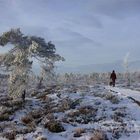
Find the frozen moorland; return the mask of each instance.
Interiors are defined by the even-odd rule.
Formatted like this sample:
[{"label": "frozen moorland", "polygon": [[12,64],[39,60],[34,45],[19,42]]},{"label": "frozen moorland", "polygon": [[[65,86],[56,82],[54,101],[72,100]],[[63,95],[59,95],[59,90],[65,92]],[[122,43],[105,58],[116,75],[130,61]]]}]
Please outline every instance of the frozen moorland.
[{"label": "frozen moorland", "polygon": [[[95,82],[80,83],[76,82],[61,82],[57,84],[49,86],[45,86],[40,89],[37,89],[31,86],[30,85],[24,104],[21,99],[14,100],[7,96],[7,78],[2,76],[1,75],[0,82],[0,140],[66,140],[140,140],[140,95],[139,86],[138,82],[133,84],[132,83],[130,87],[124,86],[124,82],[118,79],[116,87],[110,87],[102,80]],[[83,80],[79,78],[78,81]]]}]

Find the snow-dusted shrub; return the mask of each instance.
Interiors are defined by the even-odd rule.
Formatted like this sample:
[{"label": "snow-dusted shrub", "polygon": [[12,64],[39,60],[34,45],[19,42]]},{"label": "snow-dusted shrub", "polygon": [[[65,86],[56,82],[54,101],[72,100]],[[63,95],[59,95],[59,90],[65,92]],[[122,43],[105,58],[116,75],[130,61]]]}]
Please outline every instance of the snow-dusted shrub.
[{"label": "snow-dusted shrub", "polygon": [[11,114],[15,112],[15,111],[19,109],[23,106],[22,102],[23,104],[22,100],[7,100],[9,101],[5,101],[1,102],[1,105],[0,112]]},{"label": "snow-dusted shrub", "polygon": [[37,99],[44,100],[45,99],[47,94],[45,93],[38,93],[36,96]]},{"label": "snow-dusted shrub", "polygon": [[23,102],[23,101],[19,99],[16,99],[11,101],[13,106],[17,106],[21,107]]},{"label": "snow-dusted shrub", "polygon": [[74,100],[73,100],[69,98],[66,98],[61,100],[61,104],[59,104],[58,109],[60,112],[65,112],[67,110],[71,109],[75,109],[77,105],[78,106],[80,104],[81,100],[80,99]]},{"label": "snow-dusted shrub", "polygon": [[38,110],[34,110],[29,113],[29,117],[30,115],[33,119],[37,119],[40,118],[43,114],[43,113],[40,109]]},{"label": "snow-dusted shrub", "polygon": [[53,70],[55,61],[64,60],[64,58],[57,54],[56,53],[55,45],[50,42],[46,43],[44,39],[39,37],[33,36],[24,36],[20,30],[21,29],[11,29],[10,31],[3,33],[0,37],[0,46],[4,46],[8,44],[12,44],[14,46],[8,53],[2,54],[0,56],[0,67],[10,75],[9,80],[9,94],[14,98],[20,97],[23,91],[25,91],[29,82],[30,75],[32,75],[32,66],[33,62],[35,59],[39,61],[41,65],[41,76],[39,82],[40,85],[42,85],[42,82],[45,81],[51,82],[55,81],[55,75]]},{"label": "snow-dusted shrub", "polygon": [[17,133],[20,134],[25,134],[30,133],[36,130],[34,129],[36,128],[27,127],[24,127],[17,129]]},{"label": "snow-dusted shrub", "polygon": [[54,89],[50,87],[46,87],[48,88],[46,89],[43,91],[42,91],[39,93],[35,92],[35,94],[34,92],[32,96],[36,96],[37,99],[40,99],[45,100],[47,97],[47,95],[55,93]]},{"label": "snow-dusted shrub", "polygon": [[112,102],[110,103],[117,104],[120,102],[119,98],[115,95],[114,95],[111,93],[107,93],[105,96],[106,101],[107,100],[110,100]]},{"label": "snow-dusted shrub", "polygon": [[104,98],[105,96],[105,94],[96,92],[92,94],[96,97]]},{"label": "snow-dusted shrub", "polygon": [[0,114],[0,121],[8,121],[9,119],[9,114],[7,113],[3,114]]},{"label": "snow-dusted shrub", "polygon": [[57,133],[65,131],[65,130],[61,123],[54,120],[52,120],[48,122],[43,126],[46,128],[48,128],[49,131]]},{"label": "snow-dusted shrub", "polygon": [[31,97],[33,97],[37,96],[38,92],[39,91],[34,91],[31,93]]},{"label": "snow-dusted shrub", "polygon": [[90,106],[87,106],[79,108],[79,112],[82,114],[86,114],[84,115],[89,114],[96,115],[97,109],[94,108]]},{"label": "snow-dusted shrub", "polygon": [[79,110],[73,110],[75,111],[71,111],[67,114],[68,116],[69,117],[74,118],[75,116],[79,116],[80,114]]},{"label": "snow-dusted shrub", "polygon": [[43,101],[49,103],[53,100],[53,99],[46,95],[44,98],[42,98]]},{"label": "snow-dusted shrub", "polygon": [[109,140],[107,137],[107,136],[104,132],[100,130],[96,130],[93,134],[93,136],[89,139],[92,140]]},{"label": "snow-dusted shrub", "polygon": [[80,114],[79,110],[76,110],[68,112],[67,116],[74,119],[75,118],[80,116]]},{"label": "snow-dusted shrub", "polygon": [[112,117],[114,120],[114,121],[123,123],[123,118],[127,117],[126,116],[126,112],[124,108],[119,108],[121,109],[118,108],[114,113]]},{"label": "snow-dusted shrub", "polygon": [[94,122],[95,121],[95,117],[98,109],[92,107],[86,106],[85,107],[81,107],[77,110],[73,111],[71,111],[67,114],[67,118],[62,119],[66,122],[75,122],[83,124],[88,124],[90,122]]},{"label": "snow-dusted shrub", "polygon": [[116,111],[114,114],[117,116],[121,117],[125,117],[126,115],[127,114],[123,111]]},{"label": "snow-dusted shrub", "polygon": [[47,119],[50,120],[55,120],[55,115],[54,117],[53,113],[48,113],[46,116]]},{"label": "snow-dusted shrub", "polygon": [[48,95],[46,94],[51,94],[55,92],[56,86],[57,85],[53,85],[51,86],[47,86],[47,87],[44,91],[45,94]]},{"label": "snow-dusted shrub", "polygon": [[74,131],[74,135],[72,136],[77,137],[81,137],[83,132],[84,133],[85,133],[85,129],[83,128],[76,128]]},{"label": "snow-dusted shrub", "polygon": [[44,136],[39,136],[38,138],[37,136],[37,140],[49,140]]},{"label": "snow-dusted shrub", "polygon": [[8,101],[13,99],[6,96],[3,97],[0,97],[0,102],[1,100],[0,104],[6,103]]},{"label": "snow-dusted shrub", "polygon": [[11,107],[12,103],[11,101],[7,100],[8,101],[2,101],[1,104],[0,102],[1,106]]},{"label": "snow-dusted shrub", "polygon": [[11,115],[18,109],[20,108],[17,106],[12,106],[12,103],[11,106],[6,107],[8,106],[1,106],[0,111],[0,118],[1,122],[3,120],[8,120],[10,116]]},{"label": "snow-dusted shrub", "polygon": [[112,117],[115,122],[119,122],[123,123],[123,119],[119,116],[118,117],[115,113]]},{"label": "snow-dusted shrub", "polygon": [[83,107],[79,108],[80,119],[80,121],[78,117],[76,120],[78,122],[84,124],[89,124],[87,123],[92,122],[96,121],[94,120],[98,109],[88,106]]},{"label": "snow-dusted shrub", "polygon": [[70,99],[66,99],[68,98],[62,100],[60,105],[59,106],[59,111],[61,112],[65,112],[65,111],[70,109],[70,107],[72,100]]},{"label": "snow-dusted shrub", "polygon": [[9,131],[11,132],[7,132],[3,133],[3,137],[7,138],[9,140],[15,140],[16,134],[16,132],[14,131]]},{"label": "snow-dusted shrub", "polygon": [[26,123],[26,125],[31,123],[33,120],[32,116],[28,115],[27,115],[23,117],[22,116],[21,120],[25,125]]},{"label": "snow-dusted shrub", "polygon": [[78,92],[89,92],[90,90],[89,86],[83,86],[85,85],[81,86],[78,86],[77,89]]}]

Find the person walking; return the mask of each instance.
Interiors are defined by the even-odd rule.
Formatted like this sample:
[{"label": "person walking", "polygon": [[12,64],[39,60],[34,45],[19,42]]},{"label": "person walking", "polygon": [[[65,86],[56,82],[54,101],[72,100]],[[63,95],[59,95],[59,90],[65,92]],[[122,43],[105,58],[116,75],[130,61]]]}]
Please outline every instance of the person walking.
[{"label": "person walking", "polygon": [[115,71],[113,70],[110,76],[110,79],[112,80],[112,84],[114,88],[115,86],[115,82],[117,78],[116,75]]}]

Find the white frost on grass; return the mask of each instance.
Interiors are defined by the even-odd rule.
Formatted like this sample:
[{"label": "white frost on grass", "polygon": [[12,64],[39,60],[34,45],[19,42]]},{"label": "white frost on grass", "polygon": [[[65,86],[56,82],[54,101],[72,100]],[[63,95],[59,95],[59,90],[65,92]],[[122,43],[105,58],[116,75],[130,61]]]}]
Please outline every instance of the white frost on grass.
[{"label": "white frost on grass", "polygon": [[[65,89],[61,91],[57,92],[53,94],[52,93],[47,95],[47,97],[52,99],[51,103],[57,108],[60,104],[61,106],[61,101],[65,99],[69,99],[73,101],[79,100],[77,105],[74,108],[62,111],[58,111],[51,113],[58,119],[56,120],[61,121],[61,122],[66,131],[59,133],[53,133],[49,131],[50,130],[44,128],[42,124],[38,124],[36,127],[34,132],[29,133],[22,135],[19,134],[16,140],[20,140],[24,137],[28,140],[34,140],[38,138],[39,137],[45,137],[49,140],[73,140],[71,139],[80,140],[89,140],[92,135],[93,131],[96,129],[102,130],[107,133],[108,137],[111,138],[113,129],[119,129],[123,131],[122,123],[126,124],[125,129],[125,130],[129,131],[127,133],[123,132],[121,132],[121,136],[120,136],[119,140],[140,140],[140,106],[139,106],[131,100],[126,97],[128,96],[135,97],[138,101],[140,98],[140,92],[128,89],[124,89],[119,87],[108,87],[110,86],[105,87],[100,85],[95,85],[97,86],[89,86],[89,91],[82,91],[81,93],[79,89],[78,92],[64,92]],[[30,98],[26,98],[26,101],[25,106],[21,109],[16,111],[13,116],[13,120],[11,120],[11,124],[13,122],[17,122],[19,128],[23,127],[23,124],[21,124],[21,117],[22,117],[30,112],[35,109],[39,109],[41,110],[43,106],[43,101],[42,103],[40,99]],[[91,120],[87,124],[78,122],[71,122],[69,123],[63,122],[63,118],[65,117],[69,118],[68,113],[73,112],[79,111],[81,107],[92,107],[92,109],[97,109],[95,116],[91,116]],[[74,133],[75,133],[75,129],[79,129],[77,128],[82,128],[86,130],[86,132],[82,133],[81,137],[73,137]],[[116,96],[119,101],[118,103],[113,103],[108,98],[107,100],[106,95],[111,93],[112,96]],[[114,117],[115,112],[119,113],[121,113],[115,116],[116,117],[122,114],[120,121],[116,121],[115,122]],[[81,114],[78,115],[71,118],[77,117],[75,118],[77,119],[81,119]],[[85,118],[87,115],[89,114],[85,114]],[[2,122],[0,122],[1,126]],[[2,140],[2,138],[0,138],[0,140]]]}]

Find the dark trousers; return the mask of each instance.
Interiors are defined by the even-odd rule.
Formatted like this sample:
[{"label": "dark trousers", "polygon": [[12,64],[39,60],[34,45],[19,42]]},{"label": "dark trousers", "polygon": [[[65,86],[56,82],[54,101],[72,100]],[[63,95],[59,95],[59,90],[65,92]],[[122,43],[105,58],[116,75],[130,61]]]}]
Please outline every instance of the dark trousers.
[{"label": "dark trousers", "polygon": [[112,84],[114,88],[115,86],[115,79],[112,79]]}]

